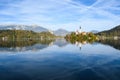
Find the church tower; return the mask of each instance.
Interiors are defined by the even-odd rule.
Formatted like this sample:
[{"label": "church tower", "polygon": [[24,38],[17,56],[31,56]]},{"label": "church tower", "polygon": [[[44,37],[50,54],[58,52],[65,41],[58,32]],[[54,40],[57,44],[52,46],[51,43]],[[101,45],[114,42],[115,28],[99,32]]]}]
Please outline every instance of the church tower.
[{"label": "church tower", "polygon": [[82,30],[80,25],[79,33],[82,33]]}]

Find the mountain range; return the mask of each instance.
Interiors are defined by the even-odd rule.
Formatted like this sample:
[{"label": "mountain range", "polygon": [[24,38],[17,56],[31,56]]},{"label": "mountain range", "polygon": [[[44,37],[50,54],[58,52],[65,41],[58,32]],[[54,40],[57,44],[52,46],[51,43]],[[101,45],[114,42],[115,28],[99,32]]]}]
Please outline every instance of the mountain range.
[{"label": "mountain range", "polygon": [[4,30],[8,29],[11,30],[15,29],[16,30],[31,30],[35,32],[47,32],[49,30],[47,29],[37,25],[0,25],[0,30]]},{"label": "mountain range", "polygon": [[[51,31],[43,27],[36,25],[18,25],[12,24],[14,25],[0,25],[0,30],[8,30],[6,29],[10,30],[14,30],[12,29],[19,30],[28,30],[36,32],[46,32]],[[68,31],[63,29],[59,29],[54,31],[53,30],[53,34],[55,34],[57,36],[64,36],[70,32]]]},{"label": "mountain range", "polygon": [[[0,30],[7,30],[5,29],[14,30],[12,29],[19,30],[28,30],[36,32],[46,32],[51,31],[41,26],[37,25],[21,25],[17,24],[19,25],[11,24],[13,25],[0,25]],[[90,32],[92,32],[99,35],[113,36],[120,36],[120,25],[117,26],[109,30],[98,32],[97,30],[93,30]],[[65,36],[70,33],[69,31],[62,29],[57,29],[59,30],[52,31],[54,35],[59,36]]]}]

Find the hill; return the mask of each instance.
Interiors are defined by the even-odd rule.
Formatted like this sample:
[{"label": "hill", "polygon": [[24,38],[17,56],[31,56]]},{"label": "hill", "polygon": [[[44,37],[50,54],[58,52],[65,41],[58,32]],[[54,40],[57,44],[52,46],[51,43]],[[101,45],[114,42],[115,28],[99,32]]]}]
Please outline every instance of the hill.
[{"label": "hill", "polygon": [[109,30],[103,31],[96,34],[100,36],[111,37],[120,37],[120,25],[117,26]]},{"label": "hill", "polygon": [[65,36],[71,32],[68,31],[63,29],[59,29],[55,31],[54,30],[54,34],[57,36]]}]

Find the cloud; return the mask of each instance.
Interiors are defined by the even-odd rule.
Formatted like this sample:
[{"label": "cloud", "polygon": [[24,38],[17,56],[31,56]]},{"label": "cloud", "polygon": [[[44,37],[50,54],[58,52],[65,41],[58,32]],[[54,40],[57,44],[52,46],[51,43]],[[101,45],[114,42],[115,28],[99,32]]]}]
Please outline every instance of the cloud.
[{"label": "cloud", "polygon": [[37,24],[43,26],[47,28],[52,29],[64,28],[68,30],[74,30],[78,29],[80,25],[87,31],[89,31],[93,29],[101,30],[113,28],[111,27],[118,25],[120,20],[120,1],[118,0],[97,0],[95,1],[88,5],[88,4],[85,0],[84,4],[81,0],[35,0],[37,1],[31,0],[0,0],[0,23],[4,23],[29,24]]}]

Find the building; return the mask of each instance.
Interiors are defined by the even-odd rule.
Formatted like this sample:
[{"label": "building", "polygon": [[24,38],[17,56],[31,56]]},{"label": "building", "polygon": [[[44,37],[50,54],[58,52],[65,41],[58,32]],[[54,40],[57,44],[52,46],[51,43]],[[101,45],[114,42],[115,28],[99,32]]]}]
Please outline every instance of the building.
[{"label": "building", "polygon": [[82,33],[82,29],[80,25],[79,33]]},{"label": "building", "polygon": [[53,34],[55,33],[51,30],[48,31],[52,34]]},{"label": "building", "polygon": [[80,25],[80,29],[78,31],[77,29],[75,33],[77,34],[81,34],[82,33],[82,29]]}]

